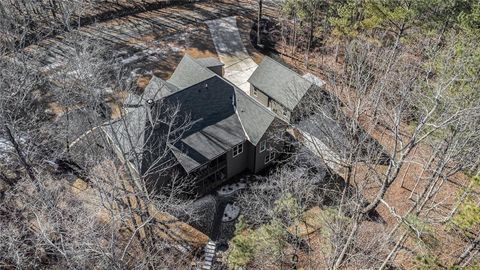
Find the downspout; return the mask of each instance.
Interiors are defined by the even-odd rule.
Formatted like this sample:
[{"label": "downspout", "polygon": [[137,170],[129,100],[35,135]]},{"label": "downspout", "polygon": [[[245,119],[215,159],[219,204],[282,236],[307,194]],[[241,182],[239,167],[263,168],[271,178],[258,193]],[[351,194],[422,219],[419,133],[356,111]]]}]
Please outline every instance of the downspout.
[{"label": "downspout", "polygon": [[254,154],[253,163],[254,161],[253,166],[253,173],[254,173],[258,172],[256,170],[256,163],[257,151],[257,147],[255,144],[254,149]]}]

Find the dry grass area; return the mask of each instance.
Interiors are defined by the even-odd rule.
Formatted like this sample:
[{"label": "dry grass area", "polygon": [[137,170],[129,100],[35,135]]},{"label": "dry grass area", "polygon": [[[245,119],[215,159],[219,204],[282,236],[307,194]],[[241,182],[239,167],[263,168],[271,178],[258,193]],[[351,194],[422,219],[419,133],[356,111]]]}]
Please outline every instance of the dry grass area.
[{"label": "dry grass area", "polygon": [[[139,63],[143,69],[151,71],[151,74],[142,74],[136,81],[139,88],[144,89],[153,75],[157,76],[163,79],[168,79],[185,53],[195,58],[212,57],[217,57],[216,51],[207,26],[199,22],[177,22],[186,18],[177,18],[176,15],[207,11],[210,6],[201,11],[196,10],[196,6],[187,8],[170,8],[164,11],[155,11],[138,14],[135,18],[127,17],[102,23],[102,27],[112,29],[118,27],[118,33],[124,31],[121,27],[129,24],[133,25],[132,30],[139,25],[139,20],[147,24],[145,34],[142,27],[135,35],[127,34],[128,38],[111,37],[115,44],[121,47],[150,50],[158,49],[163,52],[161,57],[153,61]],[[420,165],[413,163],[411,166],[404,166],[400,172],[399,177],[389,189],[385,197],[385,201],[395,208],[398,214],[405,214],[414,202],[409,197],[418,176],[423,172]],[[317,63],[306,69],[302,53],[293,56],[283,55],[282,59],[302,73],[310,72],[324,79],[329,72],[341,73],[343,68],[343,62],[337,62],[331,51],[313,60]],[[437,247],[429,251],[438,255],[445,263],[449,262],[461,252],[463,241],[451,233],[445,225],[434,224],[434,228],[437,234],[439,242]],[[444,183],[442,188],[437,197],[438,202],[444,207],[451,206],[459,190],[467,181],[465,175],[459,173]],[[253,60],[257,63],[261,62],[264,55],[254,48],[250,41],[250,34],[253,22],[252,17],[242,16],[237,16],[237,24],[244,44]],[[411,237],[404,245],[396,258],[396,263],[410,269],[413,257],[418,249],[418,243]],[[377,126],[370,134],[387,149],[392,149],[393,141],[388,132]],[[386,223],[388,228],[394,227],[398,221],[384,205],[380,205],[377,209],[381,217]],[[112,117],[117,119],[120,115],[120,105],[126,94],[125,90],[114,97],[110,103],[112,108]],[[430,155],[430,149],[422,144],[413,153],[412,161],[423,161]],[[323,265],[321,250],[325,246],[321,237],[314,237],[308,236],[308,242],[319,251],[318,257],[319,265]],[[56,115],[60,115],[65,111],[57,102],[49,103],[49,109]],[[77,194],[85,194],[87,189],[86,184],[77,180],[74,184]],[[371,199],[378,190],[379,186],[371,186],[364,195]],[[365,235],[371,235],[371,228],[377,228],[375,223],[369,222],[363,227]],[[163,18],[168,12],[171,16],[170,20],[178,24],[173,26],[167,20],[153,21],[159,18]],[[365,169],[358,167],[356,179],[364,179]],[[45,47],[35,45],[26,49],[30,51],[37,51]],[[152,210],[153,215],[161,221],[165,218]],[[368,118],[362,123],[368,128]],[[205,240],[204,236],[200,235],[198,239]],[[404,126],[404,132],[408,132],[408,127]],[[288,48],[278,50],[288,52]],[[378,166],[379,171],[386,169]]]},{"label": "dry grass area", "polygon": [[[119,208],[116,201],[109,201],[99,191],[107,192],[112,191],[123,196],[122,201],[134,209],[144,209],[152,218],[151,224],[154,224],[154,231],[159,238],[174,245],[182,245],[186,243],[195,248],[202,248],[208,241],[208,237],[204,234],[187,224],[165,212],[160,211],[151,203],[147,204],[143,201],[139,200],[129,182],[125,180],[122,172],[110,161],[106,161],[93,170],[100,176],[98,184],[102,187],[99,189],[94,188],[81,179],[76,179],[72,184],[71,190],[75,196],[91,209],[92,213],[96,213],[98,220],[106,224],[121,220],[120,216]],[[138,224],[132,224],[131,220],[127,219],[126,224],[130,229],[130,233],[134,231],[138,227],[140,236],[144,238],[144,233],[141,227],[142,223],[138,215],[134,214],[133,220],[136,220]],[[131,236],[129,233],[126,238]]]},{"label": "dry grass area", "polygon": [[218,57],[215,46],[211,37],[211,35],[207,25],[203,23],[198,25],[196,29],[197,31],[194,35],[189,37],[190,41],[189,43],[190,45],[184,52],[194,58]]},{"label": "dry grass area", "polygon": [[255,63],[260,64],[264,56],[261,52],[260,52],[253,46],[251,42],[250,35],[252,29],[253,23],[254,25],[255,21],[249,18],[245,17],[238,16],[240,17],[237,17],[237,26],[244,45],[251,58],[253,59]]},{"label": "dry grass area", "polygon": [[[414,191],[414,187],[418,177],[427,173],[423,171],[422,164],[426,163],[431,154],[431,149],[425,145],[421,144],[414,149],[411,156],[409,165],[402,167],[398,177],[389,189],[385,196],[385,201],[401,215],[406,214],[414,203],[414,199],[422,192],[425,187],[426,183],[421,181]],[[432,223],[431,225],[435,232],[437,244],[428,250],[424,249],[418,250],[421,245],[415,239],[411,238],[404,245],[397,258],[397,262],[408,267],[416,254],[409,250],[413,250],[433,253],[440,258],[443,263],[448,264],[460,255],[465,245],[462,239],[456,235],[449,229],[448,224]],[[461,189],[467,185],[469,180],[463,173],[457,173],[444,182],[438,193],[434,198],[433,203],[438,207],[428,213],[430,218],[440,218],[448,213],[453,206]],[[389,136],[387,131],[378,127],[370,134],[383,145],[387,149],[391,150],[393,146],[393,138]],[[392,228],[398,221],[389,211],[386,206],[381,204],[377,210],[387,223]],[[368,194],[365,194],[367,198],[372,198],[378,190],[379,186],[374,186],[369,189]],[[421,211],[421,215],[426,215],[425,211]],[[412,199],[409,198],[413,190],[413,193]],[[404,132],[409,132],[406,126]],[[359,178],[362,179],[361,174]]]},{"label": "dry grass area", "polygon": [[[425,164],[433,151],[425,144],[421,144],[413,150],[409,159],[409,165],[403,166],[397,178],[389,188],[384,199],[399,215],[404,215],[414,204],[414,199],[425,189],[426,183],[421,181],[414,191],[417,180],[424,172],[421,164]],[[395,263],[409,269],[414,268],[412,264],[416,255],[421,254],[432,254],[438,257],[443,265],[449,265],[461,254],[466,244],[463,239],[449,228],[448,224],[436,222],[429,225],[435,232],[437,243],[432,247],[425,247],[419,240],[412,236],[405,241],[395,259]],[[292,56],[287,53],[279,56],[283,61],[301,73],[309,72],[325,80],[328,74],[343,74],[343,60],[341,56],[337,62],[331,49],[329,53],[319,56],[312,61],[316,65],[310,65],[308,70],[302,60],[303,53],[298,53]],[[435,209],[428,212],[428,218],[439,219],[447,214],[454,204],[461,190],[468,185],[469,179],[461,172],[449,177],[448,181],[443,181],[441,188],[433,199],[433,203],[437,205]],[[378,141],[387,151],[392,151],[395,141],[390,131],[383,127],[376,125],[373,129],[369,117],[365,116],[361,123],[374,139]],[[384,204],[380,204],[376,209],[382,220],[386,222],[387,230],[394,228],[399,221]],[[365,189],[363,194],[367,199],[372,200],[379,190],[381,184],[372,184]],[[356,170],[355,179],[360,183],[365,179],[367,172],[367,167],[358,166]],[[410,127],[404,123],[401,133],[410,134]],[[375,169],[379,171],[386,171],[386,166],[377,165]],[[356,95],[352,88],[350,92],[345,92],[344,94]],[[280,51],[289,52],[289,48],[279,48]],[[426,211],[422,211],[420,216],[426,215]],[[332,88],[327,85],[327,89],[334,92]],[[348,98],[345,96],[338,96],[342,99]],[[410,197],[413,189],[413,195],[410,199]]]}]

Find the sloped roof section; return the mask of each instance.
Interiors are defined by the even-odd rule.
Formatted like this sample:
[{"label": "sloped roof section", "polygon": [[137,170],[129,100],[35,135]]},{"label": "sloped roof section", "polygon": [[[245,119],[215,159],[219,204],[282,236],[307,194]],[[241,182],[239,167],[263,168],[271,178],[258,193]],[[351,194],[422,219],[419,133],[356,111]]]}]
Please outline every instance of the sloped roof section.
[{"label": "sloped roof section", "polygon": [[212,57],[206,57],[208,58],[203,58],[195,59],[196,62],[202,66],[207,68],[211,67],[224,66],[224,65],[219,59]]},{"label": "sloped roof section", "polygon": [[[278,118],[269,110],[228,81],[204,67],[215,63],[214,59],[196,60],[186,55],[182,60],[170,79],[166,82],[154,76],[146,89],[144,94],[135,100],[138,105],[127,108],[127,114],[124,119],[112,124],[111,138],[115,135],[118,138],[112,138],[132,160],[141,155],[143,148],[152,149],[166,147],[187,173],[188,173],[224,154],[238,144],[248,140],[256,146],[274,120]],[[188,127],[173,127],[154,119],[163,116],[176,106],[179,106],[179,122],[186,120],[190,123]],[[154,156],[162,151],[152,150],[142,158],[144,163],[159,158]],[[147,104],[149,99],[155,101],[151,104]],[[181,128],[182,132],[171,131]],[[139,169],[142,164],[135,164]]]},{"label": "sloped roof section", "polygon": [[249,141],[254,145],[257,145],[260,140],[263,136],[274,120],[275,116],[272,112],[256,101],[241,90],[236,87],[236,97],[237,113],[239,116],[242,123],[244,129],[248,136]]},{"label": "sloped roof section", "polygon": [[325,81],[324,81],[318,77],[310,73],[308,73],[304,75],[303,78],[310,82],[314,84],[319,88],[324,88],[326,84]]},{"label": "sloped roof section", "polygon": [[[235,87],[228,83],[217,75],[202,82],[175,93],[155,103],[159,110],[166,107],[179,105],[182,113],[189,117],[192,125],[186,132],[182,134],[182,138],[175,142],[172,146],[172,152],[185,170],[189,172],[217,157],[225,153],[234,146],[246,140],[247,138],[244,132],[239,118],[235,110],[236,94]],[[165,132],[159,127],[158,133],[161,134]]]},{"label": "sloped roof section", "polygon": [[266,56],[265,57],[248,81],[256,87],[281,104],[290,110],[294,109],[313,84],[285,66]]},{"label": "sloped roof section", "polygon": [[134,108],[129,108],[127,114],[122,118],[117,120],[109,125],[105,125],[103,129],[108,136],[120,151],[124,153],[129,162],[139,171],[141,167],[141,163],[143,159],[142,155],[144,150],[144,142],[145,126],[147,122],[147,114],[145,105]]},{"label": "sloped roof section", "polygon": [[133,107],[137,107],[146,104],[149,99],[155,101],[165,97],[180,90],[173,84],[167,82],[159,77],[153,76],[142,94],[138,95],[134,93],[129,93],[123,103],[125,108]]},{"label": "sloped roof section", "polygon": [[208,69],[199,64],[196,60],[187,55],[185,55],[180,62],[174,72],[170,78],[167,82],[175,86],[180,89],[184,89],[216,76],[216,74]]}]

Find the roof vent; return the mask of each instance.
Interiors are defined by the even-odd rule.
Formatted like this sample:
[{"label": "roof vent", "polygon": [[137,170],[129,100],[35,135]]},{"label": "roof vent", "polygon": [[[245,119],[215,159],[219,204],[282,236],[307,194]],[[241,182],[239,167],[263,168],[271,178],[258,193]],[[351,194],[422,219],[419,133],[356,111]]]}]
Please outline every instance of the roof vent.
[{"label": "roof vent", "polygon": [[205,88],[208,89],[208,83],[205,83]]},{"label": "roof vent", "polygon": [[145,102],[147,102],[147,104],[152,105],[154,103],[153,99],[149,99]]}]

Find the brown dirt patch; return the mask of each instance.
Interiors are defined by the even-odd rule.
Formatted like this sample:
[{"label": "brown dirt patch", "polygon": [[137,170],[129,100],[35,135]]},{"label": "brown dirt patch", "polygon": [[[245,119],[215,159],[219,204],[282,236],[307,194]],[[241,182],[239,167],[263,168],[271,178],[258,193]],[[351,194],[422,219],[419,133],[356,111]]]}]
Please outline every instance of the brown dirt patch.
[{"label": "brown dirt patch", "polygon": [[[466,244],[460,236],[449,229],[448,225],[440,223],[441,218],[445,216],[453,206],[461,189],[466,186],[468,179],[463,173],[456,173],[443,183],[437,194],[430,203],[437,206],[427,213],[428,206],[420,215],[423,220],[430,220],[430,225],[434,231],[437,242],[435,246],[427,249],[413,236],[409,236],[407,240],[402,246],[395,260],[395,264],[411,269],[415,256],[421,254],[431,254],[437,256],[443,265],[449,265],[459,256]],[[414,203],[414,199],[423,191],[427,183],[421,179],[414,191],[418,177],[422,175],[423,171],[421,164],[425,164],[432,151],[427,145],[420,145],[412,153],[410,159],[411,165],[406,165],[401,168],[399,175],[387,192],[384,199],[399,215],[404,215]],[[329,47],[324,49],[324,54],[317,53],[311,55],[311,62],[308,69],[305,65],[303,52],[291,53],[291,49],[287,47],[275,48],[281,53],[280,58],[285,62],[301,73],[309,72],[323,79],[329,74],[343,74],[343,60],[341,56],[337,62],[334,55],[334,45]],[[391,150],[394,145],[394,140],[389,131],[381,127],[370,129],[368,115],[361,123],[374,139],[376,139],[386,150]],[[381,218],[387,223],[386,230],[392,229],[398,222],[385,205],[381,204],[376,208]],[[363,195],[368,199],[372,200],[380,188],[380,184],[371,184],[364,191]],[[355,178],[358,183],[365,179],[367,168],[358,167]],[[339,99],[354,97],[355,93],[346,91]],[[403,134],[409,134],[409,128],[406,124],[402,128]],[[385,166],[377,166],[378,171],[385,171]],[[413,197],[409,197],[413,190]]]},{"label": "brown dirt patch", "polygon": [[136,82],[136,86],[141,90],[144,90],[149,83],[152,76],[148,75],[143,75],[138,78]]},{"label": "brown dirt patch", "polygon": [[250,35],[251,30],[254,23],[255,22],[251,19],[244,17],[239,17],[241,16],[237,17],[237,26],[243,43],[246,48],[248,53],[253,60],[258,64],[262,61],[264,55],[253,46],[251,42]]},{"label": "brown dirt patch", "polygon": [[57,117],[61,115],[65,112],[65,108],[57,102],[51,102],[47,104],[48,109],[48,113],[52,114],[53,116]]},{"label": "brown dirt patch", "polygon": [[192,47],[193,48],[188,48],[185,52],[185,53],[194,58],[202,58],[213,57],[218,58],[218,56],[216,52],[213,52],[209,50],[199,50],[198,48]]}]

